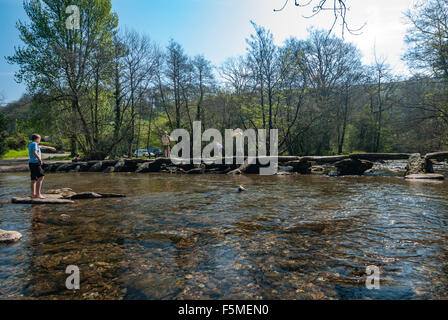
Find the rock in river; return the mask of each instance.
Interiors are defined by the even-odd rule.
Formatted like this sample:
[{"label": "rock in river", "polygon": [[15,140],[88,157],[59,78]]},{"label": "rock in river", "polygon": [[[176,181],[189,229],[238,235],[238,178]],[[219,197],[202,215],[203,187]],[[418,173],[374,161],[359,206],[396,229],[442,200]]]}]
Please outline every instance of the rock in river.
[{"label": "rock in river", "polygon": [[98,172],[102,171],[102,164],[103,166],[102,162],[98,162],[96,163],[92,166],[90,167],[89,172]]},{"label": "rock in river", "polygon": [[363,175],[365,171],[369,170],[373,167],[373,163],[369,161],[365,160],[353,159],[346,159],[335,163],[335,167],[337,168],[338,174],[339,176],[356,175]]},{"label": "rock in river", "polygon": [[22,238],[22,234],[18,232],[14,231],[7,231],[0,229],[0,243],[9,243],[18,241]]},{"label": "rock in river", "polygon": [[408,163],[406,169],[406,176],[417,174],[434,173],[432,163],[431,161],[421,157],[422,156],[419,153],[413,154],[409,157]]},{"label": "rock in river", "polygon": [[405,178],[408,180],[444,180],[444,176],[439,174],[431,174],[427,173],[429,174],[415,174],[407,175]]}]

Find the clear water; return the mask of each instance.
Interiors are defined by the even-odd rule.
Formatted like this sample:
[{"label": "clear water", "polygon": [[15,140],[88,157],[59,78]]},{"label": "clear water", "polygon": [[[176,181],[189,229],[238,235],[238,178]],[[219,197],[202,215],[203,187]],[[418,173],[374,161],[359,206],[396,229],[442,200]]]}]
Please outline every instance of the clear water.
[{"label": "clear water", "polygon": [[[253,176],[141,174],[47,174],[45,188],[71,187],[76,192],[90,191],[124,193],[129,196],[123,199],[81,200],[72,205],[15,205],[7,203],[12,196],[27,195],[29,186],[28,174],[0,174],[0,229],[15,230],[23,234],[22,241],[11,245],[0,245],[0,299],[295,299],[448,299],[448,182],[431,183],[406,181],[398,177],[358,177],[332,178],[321,176]],[[366,266],[378,266],[381,271],[380,290],[368,290],[365,285]],[[76,291],[66,290],[67,265],[76,265],[80,268],[81,288]],[[245,185],[247,192],[237,193],[238,185]],[[62,214],[70,215],[70,219],[61,219]]]}]

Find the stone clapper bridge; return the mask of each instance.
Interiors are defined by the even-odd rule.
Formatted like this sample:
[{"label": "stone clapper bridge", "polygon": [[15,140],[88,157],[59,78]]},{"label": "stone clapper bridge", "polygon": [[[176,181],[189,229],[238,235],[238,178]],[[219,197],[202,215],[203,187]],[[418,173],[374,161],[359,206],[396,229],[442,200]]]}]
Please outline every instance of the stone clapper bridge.
[{"label": "stone clapper bridge", "polygon": [[[57,162],[44,164],[44,170],[48,172],[99,172],[110,173],[117,172],[140,173],[165,172],[183,174],[202,174],[206,173],[223,174],[258,174],[261,168],[269,165],[263,165],[259,162],[265,163],[274,158],[268,156],[256,158],[256,163],[250,164],[246,157],[243,164],[237,164],[236,157],[204,159],[177,159],[176,164],[169,158],[147,159],[130,159],[95,161],[79,162]],[[408,160],[406,179],[443,180],[443,175],[434,175],[433,160],[441,160],[448,159],[448,152],[438,152],[425,155],[404,153],[373,153],[331,156],[281,156],[277,157],[280,170],[279,174],[290,173],[311,174],[313,165],[321,165],[330,164],[336,167],[335,176],[362,175],[372,168],[375,161],[398,160]],[[223,163],[216,163],[219,159]],[[260,161],[261,158],[268,161]]]}]

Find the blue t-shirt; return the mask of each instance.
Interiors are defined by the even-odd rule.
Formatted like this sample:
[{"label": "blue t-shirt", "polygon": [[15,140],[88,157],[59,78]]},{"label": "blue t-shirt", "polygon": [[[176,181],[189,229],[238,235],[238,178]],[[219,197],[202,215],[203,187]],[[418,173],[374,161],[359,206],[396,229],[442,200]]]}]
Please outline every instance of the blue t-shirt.
[{"label": "blue t-shirt", "polygon": [[29,163],[39,163],[39,161],[34,155],[34,151],[36,151],[40,159],[41,157],[41,151],[39,147],[38,143],[34,142],[30,142],[28,145],[29,157],[30,158]]}]

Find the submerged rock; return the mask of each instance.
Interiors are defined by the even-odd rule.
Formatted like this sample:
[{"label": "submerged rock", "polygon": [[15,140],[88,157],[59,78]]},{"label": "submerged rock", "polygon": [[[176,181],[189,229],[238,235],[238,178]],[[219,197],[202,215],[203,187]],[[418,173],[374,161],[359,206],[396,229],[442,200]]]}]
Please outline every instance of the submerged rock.
[{"label": "submerged rock", "polygon": [[0,229],[0,243],[10,243],[19,241],[22,237],[22,234],[16,231],[7,231]]},{"label": "submerged rock", "polygon": [[66,214],[61,214],[60,217],[61,220],[65,222],[69,221],[71,218],[71,216]]}]

